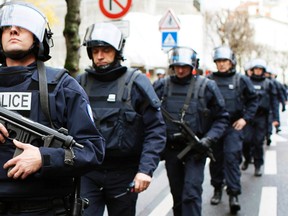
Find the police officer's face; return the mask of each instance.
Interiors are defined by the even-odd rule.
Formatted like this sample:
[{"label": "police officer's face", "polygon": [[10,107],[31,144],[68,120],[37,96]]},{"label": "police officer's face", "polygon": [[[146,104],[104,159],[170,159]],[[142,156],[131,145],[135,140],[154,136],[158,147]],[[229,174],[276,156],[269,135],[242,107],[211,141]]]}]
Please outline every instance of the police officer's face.
[{"label": "police officer's face", "polygon": [[263,72],[263,68],[259,68],[255,67],[253,70],[254,75],[258,76],[262,76]]},{"label": "police officer's face", "polygon": [[232,64],[230,60],[228,59],[220,59],[215,61],[216,65],[218,71],[224,73],[224,72],[228,72],[232,67]]},{"label": "police officer's face", "polygon": [[184,65],[186,66],[174,66],[174,70],[177,77],[180,78],[180,79],[185,77],[191,74],[191,67],[188,65]]},{"label": "police officer's face", "polygon": [[8,26],[2,28],[2,46],[4,51],[7,52],[16,53],[20,51],[26,51],[30,49],[34,41],[33,34],[29,31],[23,28],[15,26]]},{"label": "police officer's face", "polygon": [[100,46],[98,47],[93,47],[92,50],[93,61],[96,66],[98,67],[105,66],[112,63],[114,60],[116,55],[116,51],[113,47],[109,46],[103,46],[105,47]]},{"label": "police officer's face", "polygon": [[270,78],[272,77],[270,73],[266,72],[264,74],[265,77]]},{"label": "police officer's face", "polygon": [[252,76],[253,72],[251,69],[249,69],[246,71],[246,75],[250,77]]}]

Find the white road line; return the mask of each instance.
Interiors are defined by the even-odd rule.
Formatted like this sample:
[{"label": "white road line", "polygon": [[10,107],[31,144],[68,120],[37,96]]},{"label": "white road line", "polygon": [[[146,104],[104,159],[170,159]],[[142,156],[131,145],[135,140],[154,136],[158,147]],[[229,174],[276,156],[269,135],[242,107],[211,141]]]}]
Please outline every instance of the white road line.
[{"label": "white road line", "polygon": [[262,190],[260,204],[259,215],[257,216],[277,216],[277,187],[263,187]]},{"label": "white road line", "polygon": [[168,213],[171,209],[173,205],[173,201],[172,196],[170,193],[162,200],[162,202],[158,204],[156,208],[148,215],[151,216],[156,216],[163,215],[167,215]]},{"label": "white road line", "polygon": [[266,150],[265,153],[265,159],[264,174],[269,175],[276,175],[277,173],[277,154],[275,150]]},{"label": "white road line", "polygon": [[275,142],[273,143],[278,142],[283,142],[287,141],[287,139],[277,134],[273,133],[271,136],[272,143]]}]

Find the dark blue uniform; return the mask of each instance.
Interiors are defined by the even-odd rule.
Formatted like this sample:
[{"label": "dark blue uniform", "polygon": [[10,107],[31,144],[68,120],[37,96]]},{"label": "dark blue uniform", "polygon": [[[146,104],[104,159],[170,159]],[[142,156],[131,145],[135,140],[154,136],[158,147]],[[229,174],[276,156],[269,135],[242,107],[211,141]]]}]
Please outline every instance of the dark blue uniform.
[{"label": "dark blue uniform", "polygon": [[264,163],[264,154],[263,145],[266,134],[267,134],[269,118],[269,112],[273,113],[272,114],[272,121],[279,121],[279,103],[277,99],[277,94],[275,86],[268,78],[262,77],[250,76],[251,79],[259,99],[259,105],[255,116],[253,120],[248,123],[244,130],[244,137],[243,154],[245,161],[250,162],[253,156],[255,169],[259,169]]},{"label": "dark blue uniform", "polygon": [[102,165],[94,167],[94,171],[87,174],[82,178],[83,196],[88,198],[90,202],[89,206],[85,211],[85,215],[102,215],[104,210],[106,204],[109,215],[135,215],[135,210],[138,193],[127,193],[127,189],[137,173],[143,173],[147,175],[152,176],[160,160],[160,154],[164,148],[166,140],[166,127],[160,111],[160,102],[149,80],[145,75],[138,71],[129,70],[125,67],[119,66],[106,72],[98,73],[93,69],[87,70],[85,74],[77,78],[85,89],[89,97],[91,104],[95,121],[106,140],[106,155]]},{"label": "dark blue uniform", "polygon": [[[186,142],[185,137],[176,138],[172,135],[179,133],[179,128],[167,121],[167,142],[163,157],[165,163],[171,191],[173,198],[173,211],[175,216],[196,216],[201,215],[202,205],[202,185],[204,178],[204,170],[206,157],[198,157],[198,150],[192,150],[180,161],[177,156],[186,146]],[[193,89],[195,94],[191,99],[183,119],[200,139],[203,137],[209,137],[214,140],[218,140],[223,134],[228,124],[228,113],[225,109],[224,100],[215,82],[209,79],[204,90],[203,99],[196,94],[197,89]],[[155,88],[158,95],[162,100],[162,106],[171,114],[174,119],[180,120],[183,113],[181,111],[185,102],[186,96],[191,82],[194,82],[193,87],[198,86],[198,82],[199,78],[208,79],[203,77],[190,75],[187,77],[180,79],[175,76],[171,76],[161,80]],[[206,107],[205,111],[210,110],[206,113],[203,113],[203,107]]]},{"label": "dark blue uniform", "polygon": [[[15,180],[7,177],[7,171],[2,168],[4,163],[8,160],[12,158],[15,150],[15,146],[8,138],[5,143],[0,145],[0,178],[1,182],[0,191],[0,203],[3,202],[5,206],[7,201],[13,201],[13,204],[9,203],[13,211],[22,211],[25,206],[20,206],[25,202],[29,202],[30,206],[34,202],[45,201],[51,210],[46,213],[43,210],[43,215],[55,215],[53,204],[51,207],[52,200],[57,198],[64,199],[73,194],[73,177],[80,176],[90,170],[92,165],[97,165],[102,162],[104,155],[104,140],[97,130],[95,125],[91,119],[90,108],[87,96],[76,80],[71,77],[66,73],[60,77],[57,76],[61,70],[51,68],[47,68],[47,78],[49,93],[49,101],[51,118],[54,125],[57,129],[61,127],[67,128],[69,133],[76,141],[84,146],[83,149],[75,147],[73,149],[75,154],[74,165],[68,165],[64,163],[64,149],[60,148],[51,148],[40,146],[40,151],[42,158],[42,165],[41,169],[24,180]],[[50,127],[49,121],[45,116],[41,109],[39,99],[39,92],[38,73],[36,63],[26,67],[0,67],[0,85],[1,105],[6,108],[15,110],[34,121]],[[30,215],[34,215],[33,211],[29,213],[28,209],[24,209]],[[20,205],[15,207],[15,202]],[[4,215],[8,215],[7,211]]]},{"label": "dark blue uniform", "polygon": [[[270,79],[275,86],[276,91],[277,93],[278,105],[277,109],[280,110],[280,103],[282,107],[282,111],[283,113],[286,109],[286,104],[287,98],[285,90],[284,92],[284,87],[278,80],[274,79]],[[272,121],[273,123],[273,115],[271,110],[270,109],[269,117],[268,128],[266,140],[267,145],[270,145],[271,141],[271,137],[273,129]],[[276,133],[278,133],[280,129],[280,118],[279,120],[279,124],[276,128]]]},{"label": "dark blue uniform", "polygon": [[236,196],[241,194],[241,184],[240,180],[241,174],[239,166],[242,160],[243,133],[243,130],[237,130],[232,126],[234,122],[242,118],[248,123],[252,120],[256,112],[258,105],[258,99],[252,83],[248,77],[231,71],[226,73],[217,72],[212,74],[209,78],[215,80],[225,100],[225,104],[230,116],[230,121],[229,126],[225,132],[224,136],[219,141],[217,145],[214,145],[213,150],[216,161],[210,161],[210,167],[211,183],[215,190],[222,190],[225,181],[227,187],[227,194]]}]

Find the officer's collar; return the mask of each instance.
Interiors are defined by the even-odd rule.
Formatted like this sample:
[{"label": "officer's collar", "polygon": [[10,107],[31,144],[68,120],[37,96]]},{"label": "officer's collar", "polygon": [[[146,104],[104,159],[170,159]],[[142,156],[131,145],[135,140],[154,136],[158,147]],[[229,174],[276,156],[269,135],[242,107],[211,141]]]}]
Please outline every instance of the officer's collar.
[{"label": "officer's collar", "polygon": [[106,72],[99,72],[97,71],[93,68],[85,69],[85,71],[93,75],[97,80],[107,82],[112,81],[117,79],[121,76],[127,71],[127,67],[123,66],[120,65],[120,66],[114,68]]},{"label": "officer's collar", "polygon": [[231,68],[231,69],[225,72],[221,72],[217,71],[218,72],[213,72],[214,75],[220,77],[229,77],[235,75],[236,71],[235,68]]},{"label": "officer's collar", "polygon": [[35,70],[37,66],[33,64],[26,66],[12,66],[8,67],[4,66],[0,67],[0,76],[4,78],[0,78],[0,86],[13,86],[21,83],[25,80],[30,76],[33,74],[31,72]]},{"label": "officer's collar", "polygon": [[251,79],[255,81],[262,81],[266,79],[266,77],[261,75],[262,76],[254,75],[255,74],[251,75]]},{"label": "officer's collar", "polygon": [[25,73],[30,72],[36,69],[37,66],[36,63],[33,63],[27,66],[8,66],[10,67],[4,66],[0,67],[0,75],[9,75]]},{"label": "officer's collar", "polygon": [[171,78],[170,78],[173,83],[185,85],[183,84],[189,84],[193,75],[191,74],[189,74],[189,75],[182,78],[178,78],[176,75],[172,75]]}]

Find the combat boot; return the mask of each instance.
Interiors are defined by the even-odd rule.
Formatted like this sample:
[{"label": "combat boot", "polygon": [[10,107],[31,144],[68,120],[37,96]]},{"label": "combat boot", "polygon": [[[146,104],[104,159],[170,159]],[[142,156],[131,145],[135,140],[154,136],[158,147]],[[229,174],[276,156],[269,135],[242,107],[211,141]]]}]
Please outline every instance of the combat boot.
[{"label": "combat boot", "polygon": [[234,215],[234,214],[238,214],[237,213],[241,208],[240,203],[239,205],[238,197],[235,195],[229,195],[229,199],[230,213]]},{"label": "combat boot", "polygon": [[241,168],[241,170],[245,171],[246,170],[247,170],[249,165],[249,161],[245,160],[242,165]]},{"label": "combat boot", "polygon": [[261,167],[255,167],[254,176],[259,177],[263,176],[262,175]]},{"label": "combat boot", "polygon": [[222,194],[222,187],[220,188],[216,188],[214,189],[214,193],[210,201],[211,205],[217,205],[221,202]]}]

